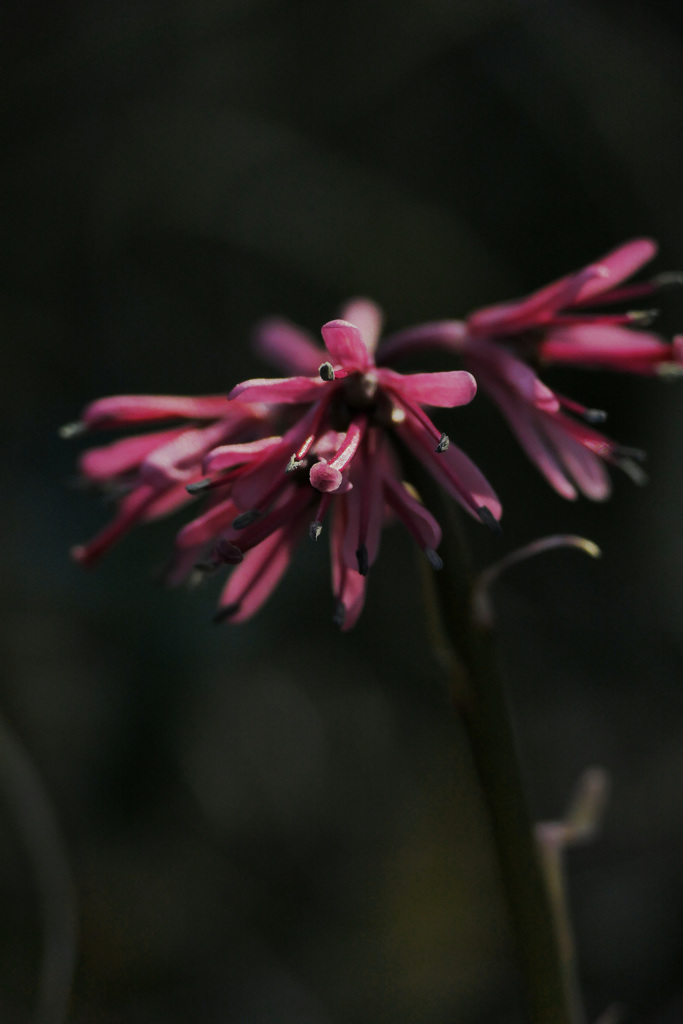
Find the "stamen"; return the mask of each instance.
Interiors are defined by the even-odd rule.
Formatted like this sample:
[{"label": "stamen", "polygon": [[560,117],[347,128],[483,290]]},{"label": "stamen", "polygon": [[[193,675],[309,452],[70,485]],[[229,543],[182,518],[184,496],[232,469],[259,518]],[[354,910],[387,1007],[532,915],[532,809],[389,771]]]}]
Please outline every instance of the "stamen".
[{"label": "stamen", "polygon": [[332,617],[333,621],[339,628],[343,627],[346,615],[346,611],[345,607],[341,601],[337,601],[334,612]]},{"label": "stamen", "polygon": [[335,372],[331,362],[323,362],[319,368],[319,374],[322,380],[327,382],[335,380]]},{"label": "stamen", "polygon": [[305,465],[305,459],[297,459],[296,454],[292,454],[285,470],[286,473],[289,473],[300,468]]},{"label": "stamen", "polygon": [[244,554],[238,546],[222,537],[215,546],[213,554],[215,559],[218,559],[222,564],[235,565],[243,562]]},{"label": "stamen", "polygon": [[80,421],[76,421],[59,427],[58,434],[61,439],[68,439],[85,433],[88,429],[86,424]]},{"label": "stamen", "polygon": [[186,485],[185,489],[189,494],[194,495],[198,494],[210,489],[212,486],[213,482],[210,478],[206,478],[200,481]]},{"label": "stamen", "polygon": [[563,408],[582,418],[586,422],[590,424],[598,424],[606,421],[608,415],[606,411],[598,409],[587,408],[573,400],[556,393],[556,396],[560,402]]},{"label": "stamen", "polygon": [[362,543],[356,552],[356,556],[358,564],[358,570],[361,576],[366,576],[368,572],[368,553],[366,545]]},{"label": "stamen", "polygon": [[647,326],[653,323],[659,315],[660,310],[654,309],[644,310],[628,311],[626,315],[629,321],[638,323],[641,326]]},{"label": "stamen", "polygon": [[442,433],[438,444],[435,451],[440,454],[448,450],[450,443],[449,437],[446,433]]},{"label": "stamen", "polygon": [[443,569],[443,561],[436,551],[432,548],[426,546],[423,550],[431,566],[437,571]]},{"label": "stamen", "polygon": [[323,524],[319,520],[315,520],[310,523],[309,529],[309,536],[312,540],[317,541],[322,533],[323,528]]},{"label": "stamen", "polygon": [[487,506],[480,506],[476,509],[481,520],[495,535],[500,536],[502,532],[501,526]]},{"label": "stamen", "polygon": [[643,486],[648,483],[648,477],[645,471],[636,462],[629,458],[618,458],[613,461],[636,485]]},{"label": "stamen", "polygon": [[238,612],[241,606],[241,602],[238,601],[224,607],[215,613],[212,620],[214,624],[220,624],[234,615]]},{"label": "stamen", "polygon": [[231,525],[233,529],[238,530],[244,529],[256,521],[263,513],[257,509],[251,509],[237,516],[233,521]]},{"label": "stamen", "polygon": [[683,284],[683,272],[664,272],[652,278],[651,283],[653,285],[657,288],[663,288],[673,286],[678,286]]}]

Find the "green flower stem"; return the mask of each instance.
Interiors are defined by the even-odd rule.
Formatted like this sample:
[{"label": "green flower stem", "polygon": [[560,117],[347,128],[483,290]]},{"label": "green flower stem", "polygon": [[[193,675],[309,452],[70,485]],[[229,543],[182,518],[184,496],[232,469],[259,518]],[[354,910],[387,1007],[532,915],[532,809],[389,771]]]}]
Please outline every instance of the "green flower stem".
[{"label": "green flower stem", "polygon": [[534,1024],[581,1024],[583,1016],[570,963],[563,959],[561,942],[526,801],[509,710],[494,655],[491,630],[481,613],[475,612],[472,575],[455,513],[421,473],[422,492],[444,528],[444,538],[439,551],[445,563],[439,574],[427,569],[429,604],[437,614],[440,653],[448,671],[452,701],[469,737],[473,759],[490,819],[493,839],[508,909],[512,935],[526,995],[529,1018]]}]

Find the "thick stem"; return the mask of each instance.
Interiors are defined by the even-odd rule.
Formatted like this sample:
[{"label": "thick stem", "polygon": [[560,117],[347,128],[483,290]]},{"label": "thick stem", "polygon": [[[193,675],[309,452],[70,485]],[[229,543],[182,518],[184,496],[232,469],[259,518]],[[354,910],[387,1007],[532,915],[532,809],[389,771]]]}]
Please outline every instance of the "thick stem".
[{"label": "thick stem", "polygon": [[473,760],[489,815],[496,854],[508,908],[511,930],[525,991],[529,1017],[533,1024],[581,1024],[583,1017],[569,965],[563,961],[561,946],[525,796],[509,710],[494,655],[490,629],[475,615],[472,600],[472,577],[455,513],[437,497],[437,493],[423,478],[420,483],[430,506],[438,511],[445,537],[439,550],[445,567],[438,575],[426,569],[432,592],[428,602],[438,610],[442,636],[441,651],[446,654],[452,701],[469,737]]}]

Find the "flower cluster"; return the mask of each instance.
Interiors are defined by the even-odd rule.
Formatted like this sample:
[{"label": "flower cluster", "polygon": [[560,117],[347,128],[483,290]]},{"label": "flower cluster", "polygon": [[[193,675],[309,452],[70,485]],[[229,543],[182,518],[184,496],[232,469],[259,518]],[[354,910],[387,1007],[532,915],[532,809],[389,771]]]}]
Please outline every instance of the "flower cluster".
[{"label": "flower cluster", "polygon": [[465,321],[441,321],[406,330],[386,339],[382,357],[394,359],[406,352],[431,346],[456,353],[502,412],[524,450],[555,490],[567,499],[577,498],[577,489],[592,500],[603,500],[610,494],[610,481],[603,463],[617,465],[639,483],[645,479],[639,463],[643,452],[621,446],[594,428],[607,418],[603,410],[589,409],[549,388],[538,376],[538,368],[555,364],[629,372],[644,375],[675,373],[683,366],[683,339],[675,339],[672,345],[645,329],[656,315],[654,311],[601,312],[600,308],[652,298],[662,287],[682,281],[680,275],[667,274],[641,283],[623,283],[656,255],[656,245],[648,239],[637,239],[623,245],[599,261],[520,300],[492,306],[470,315]]},{"label": "flower cluster", "polygon": [[[656,254],[653,242],[636,239],[601,260],[521,300],[486,308],[463,320],[431,323],[393,334],[378,347],[382,315],[370,300],[355,300],[322,329],[324,349],[303,331],[279,319],[264,322],[254,335],[258,351],[290,376],[243,382],[226,397],[123,396],[96,400],[64,434],[123,426],[164,426],[87,451],[80,460],[81,476],[112,491],[119,502],[114,520],[89,544],[73,549],[76,559],[91,565],[135,524],[160,517],[202,496],[203,511],[180,530],[167,574],[168,583],[177,583],[194,573],[232,567],[221,595],[217,618],[238,622],[249,618],[271,594],[289,564],[294,548],[306,533],[316,541],[329,522],[335,619],[345,630],[354,625],[364,604],[367,571],[377,557],[383,525],[392,518],[401,521],[437,569],[441,528],[404,476],[402,454],[409,451],[469,514],[497,531],[502,509],[497,497],[480,470],[433,424],[424,407],[457,407],[473,400],[478,381],[498,405],[528,455],[559,494],[574,499],[578,491],[595,500],[606,498],[611,485],[603,463],[616,464],[640,480],[639,452],[621,447],[594,428],[606,415],[552,391],[537,375],[541,365],[567,364],[648,374],[671,372],[683,365],[683,339],[669,344],[647,330],[652,312],[602,312],[598,308],[648,298],[675,278],[672,274],[637,284],[624,283]],[[433,346],[458,355],[465,369],[401,375],[389,366],[399,355]]]},{"label": "flower cluster", "polygon": [[80,468],[85,479],[111,485],[122,495],[116,519],[89,544],[73,551],[78,560],[90,565],[134,524],[173,510],[197,494],[205,495],[207,508],[179,532],[167,579],[178,583],[192,572],[234,566],[220,598],[219,618],[239,622],[251,616],[272,592],[290,562],[292,551],[305,533],[317,540],[329,516],[335,619],[346,630],[354,624],[363,606],[367,571],[377,557],[383,523],[392,516],[403,523],[435,567],[439,567],[440,526],[403,478],[399,456],[402,446],[413,453],[468,513],[495,529],[501,514],[500,501],[477,467],[432,422],[422,407],[454,407],[470,402],[476,391],[475,379],[465,370],[402,375],[373,361],[380,328],[380,311],[368,300],[357,300],[345,309],[345,318],[331,321],[321,329],[326,351],[289,324],[270,320],[259,332],[258,345],[296,376],[246,381],[224,398],[123,397],[103,399],[87,408],[77,430],[182,417],[190,422],[161,431],[127,438],[84,454]]}]

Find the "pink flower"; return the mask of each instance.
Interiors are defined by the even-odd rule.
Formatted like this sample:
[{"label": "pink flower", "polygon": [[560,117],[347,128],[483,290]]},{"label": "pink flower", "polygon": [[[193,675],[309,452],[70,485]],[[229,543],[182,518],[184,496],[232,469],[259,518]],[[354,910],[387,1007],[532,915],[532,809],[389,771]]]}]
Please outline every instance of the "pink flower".
[{"label": "pink flower", "polygon": [[433,345],[457,352],[502,412],[529,457],[559,494],[573,500],[578,490],[591,499],[604,500],[612,488],[603,462],[619,466],[640,483],[645,477],[636,461],[643,456],[638,450],[624,448],[593,428],[607,417],[601,410],[589,409],[549,388],[537,376],[536,367],[555,364],[622,371],[649,375],[679,372],[683,361],[683,339],[670,344],[643,328],[653,319],[654,312],[600,312],[596,307],[627,303],[652,296],[664,285],[680,281],[679,275],[664,275],[647,282],[624,283],[657,253],[655,244],[645,238],[628,242],[599,261],[544,288],[523,299],[489,307],[469,316],[465,322],[444,321],[401,332],[384,342],[382,360],[419,346]]},{"label": "pink flower", "polygon": [[441,565],[436,551],[441,535],[439,525],[402,479],[394,448],[396,440],[413,452],[452,496],[474,517],[496,528],[502,509],[493,490],[472,462],[435,427],[421,406],[454,407],[471,401],[477,387],[470,373],[459,371],[403,376],[390,369],[376,367],[373,356],[380,330],[380,310],[367,300],[357,300],[345,309],[347,319],[331,320],[322,329],[326,352],[301,331],[281,321],[269,321],[258,330],[255,342],[262,353],[296,376],[248,381],[232,389],[231,404],[256,403],[294,413],[293,422],[281,438],[271,438],[259,452],[242,445],[219,446],[205,458],[206,487],[225,492],[224,501],[180,532],[174,574],[181,574],[202,555],[202,546],[213,542],[213,564],[221,560],[223,549],[232,561],[244,557],[232,574],[220,600],[224,616],[238,622],[252,614],[271,591],[286,568],[297,541],[307,530],[317,540],[328,512],[332,517],[330,536],[336,619],[346,630],[355,623],[364,603],[366,573],[377,557],[382,526],[390,513],[401,520],[435,566]]},{"label": "pink flower", "polygon": [[76,559],[91,564],[137,522],[158,517],[202,494],[207,502],[201,514],[180,529],[166,579],[175,584],[194,572],[233,567],[220,598],[218,618],[240,623],[254,614],[277,586],[303,534],[317,540],[329,515],[335,619],[345,629],[352,628],[364,604],[367,571],[377,557],[383,524],[391,517],[401,520],[434,566],[439,568],[440,527],[402,478],[395,447],[406,446],[471,515],[497,530],[502,507],[480,470],[429,419],[422,406],[454,407],[469,402],[477,391],[474,379],[466,370],[404,376],[373,362],[380,329],[380,310],[367,300],[358,300],[345,309],[348,319],[333,320],[322,328],[326,351],[300,330],[280,321],[270,321],[257,330],[257,347],[295,376],[245,381],[226,398],[119,397],[100,400],[87,408],[81,424],[64,432],[179,418],[192,421],[160,431],[133,436],[85,453],[79,466],[84,477],[122,493],[115,520],[89,544],[74,551]]},{"label": "pink flower", "polygon": [[117,499],[117,512],[111,521],[90,543],[72,548],[72,556],[84,565],[92,565],[137,523],[159,518],[174,511],[192,500],[186,488],[201,479],[203,457],[215,446],[230,439],[239,440],[262,428],[267,409],[261,405],[231,406],[224,396],[195,397],[163,396],[113,396],[95,401],[84,410],[81,421],[63,428],[61,434],[66,437],[96,430],[134,425],[146,427],[167,422],[164,429],[122,438],[107,445],[86,451],[79,460],[80,475],[86,482],[101,485]]}]

